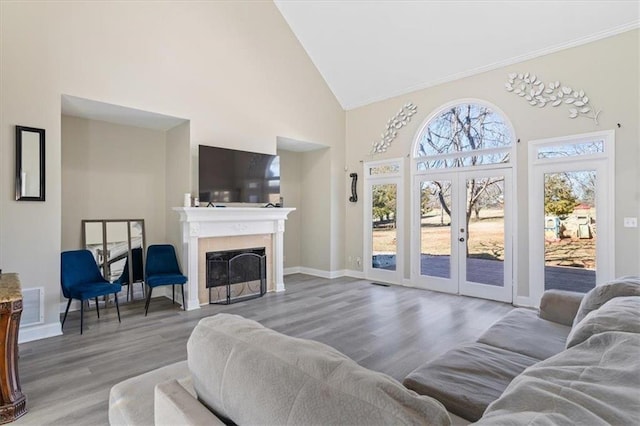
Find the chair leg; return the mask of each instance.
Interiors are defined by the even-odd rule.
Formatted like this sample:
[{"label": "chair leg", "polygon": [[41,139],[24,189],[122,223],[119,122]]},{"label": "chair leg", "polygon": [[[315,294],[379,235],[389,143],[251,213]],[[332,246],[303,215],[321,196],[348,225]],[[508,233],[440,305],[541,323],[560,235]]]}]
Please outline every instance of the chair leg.
[{"label": "chair leg", "polygon": [[83,333],[83,321],[84,305],[84,301],[81,301],[81,336]]},{"label": "chair leg", "polygon": [[175,285],[172,285],[172,305],[175,304]]},{"label": "chair leg", "polygon": [[186,312],[185,295],[185,288],[183,284],[182,287],[182,296],[183,306],[183,310],[185,310]]},{"label": "chair leg", "polygon": [[147,294],[147,296],[145,306],[145,317],[147,316],[148,310],[148,309],[150,302],[152,291],[152,287],[149,287]]},{"label": "chair leg", "polygon": [[116,309],[117,309],[117,313],[119,322],[121,322],[120,312],[119,310],[119,306],[118,302],[117,293],[114,293]]},{"label": "chair leg", "polygon": [[64,322],[65,323],[68,312],[72,300],[73,299],[69,298],[68,302],[63,319],[61,327],[61,330],[64,326]]},{"label": "chair leg", "polygon": [[[99,307],[98,301],[98,297],[95,297],[96,308],[97,312],[97,317],[100,318]],[[105,305],[106,307],[106,304]]]}]

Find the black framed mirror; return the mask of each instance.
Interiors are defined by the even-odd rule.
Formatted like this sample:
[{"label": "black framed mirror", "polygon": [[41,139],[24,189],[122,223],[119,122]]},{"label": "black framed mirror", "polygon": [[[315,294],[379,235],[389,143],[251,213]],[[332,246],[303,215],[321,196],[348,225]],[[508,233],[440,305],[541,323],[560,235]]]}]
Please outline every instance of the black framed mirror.
[{"label": "black framed mirror", "polygon": [[15,188],[17,201],[45,201],[45,130],[36,128],[21,126],[16,126],[16,179]]}]

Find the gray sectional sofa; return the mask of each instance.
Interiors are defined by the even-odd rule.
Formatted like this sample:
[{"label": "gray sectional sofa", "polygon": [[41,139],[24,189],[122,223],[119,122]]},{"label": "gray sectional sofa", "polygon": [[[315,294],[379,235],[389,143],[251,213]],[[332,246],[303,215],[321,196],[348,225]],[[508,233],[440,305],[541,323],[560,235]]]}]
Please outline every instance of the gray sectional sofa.
[{"label": "gray sectional sofa", "polygon": [[545,293],[542,299],[539,312],[521,308],[513,310],[493,325],[475,342],[461,345],[445,353],[434,360],[419,367],[408,375],[403,382],[406,387],[422,394],[431,396],[442,402],[449,411],[470,421],[476,421],[481,418],[487,406],[501,395],[512,380],[527,368],[564,350],[565,343],[582,298],[582,294],[552,290]]},{"label": "gray sectional sofa", "polygon": [[110,391],[109,420],[111,425],[206,425],[227,423],[264,425],[399,424],[449,425],[451,419],[442,404],[432,398],[416,394],[389,376],[366,369],[331,347],[318,342],[286,336],[264,327],[257,322],[231,314],[220,314],[200,320],[192,333],[187,344],[188,360],[129,379],[114,386]]},{"label": "gray sectional sofa", "polygon": [[625,278],[595,288],[583,298],[581,294],[554,290],[545,292],[538,312],[525,309],[515,309],[493,325],[475,342],[462,345],[419,367],[408,375],[403,382],[409,388],[421,394],[431,396],[443,403],[448,411],[470,421],[501,424],[600,424],[640,424],[640,279]]},{"label": "gray sectional sofa", "polygon": [[598,287],[584,297],[566,292],[546,292],[538,312],[517,308],[495,324],[474,343],[465,344],[418,368],[405,379],[406,388],[388,376],[365,369],[337,351],[321,343],[284,336],[253,321],[232,315],[222,314],[200,320],[188,342],[188,360],[155,370],[119,383],[110,390],[109,420],[112,425],[195,425],[235,423],[240,424],[396,424],[447,425],[461,421],[456,415],[481,424],[640,424],[640,278],[627,278]]}]

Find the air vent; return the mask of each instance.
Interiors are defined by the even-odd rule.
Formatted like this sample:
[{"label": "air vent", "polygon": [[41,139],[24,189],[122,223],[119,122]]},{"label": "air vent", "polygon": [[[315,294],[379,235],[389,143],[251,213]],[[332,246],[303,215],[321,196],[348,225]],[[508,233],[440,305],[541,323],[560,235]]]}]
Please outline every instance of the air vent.
[{"label": "air vent", "polygon": [[23,311],[21,316],[20,327],[35,325],[44,323],[44,287],[37,287],[35,288],[22,289],[23,301]]}]

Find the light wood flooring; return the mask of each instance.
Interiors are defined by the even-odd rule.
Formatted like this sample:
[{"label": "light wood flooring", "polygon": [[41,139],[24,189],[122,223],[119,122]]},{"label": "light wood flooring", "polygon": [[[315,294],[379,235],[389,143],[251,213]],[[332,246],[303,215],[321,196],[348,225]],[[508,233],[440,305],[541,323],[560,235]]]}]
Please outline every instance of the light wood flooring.
[{"label": "light wood flooring", "polygon": [[83,336],[79,332],[79,312],[70,313],[64,328],[64,335],[20,345],[19,371],[23,391],[27,396],[28,413],[14,424],[27,425],[102,425],[108,423],[108,396],[110,387],[125,379],[186,358],[186,342],[193,328],[201,318],[223,312],[234,313],[256,320],[266,326],[288,335],[316,340],[334,347],[367,368],[385,373],[400,381],[413,369],[462,342],[474,340],[495,321],[513,308],[508,304],[396,286],[387,287],[372,285],[369,281],[347,278],[329,280],[298,274],[285,277],[286,292],[268,294],[261,298],[226,306],[208,305],[198,310],[185,312],[165,298],[152,299],[148,317],[144,317],[144,302],[137,301],[121,305],[122,323],[118,323],[115,308],[101,309],[101,318],[97,319],[94,311],[85,312],[85,328]]}]

